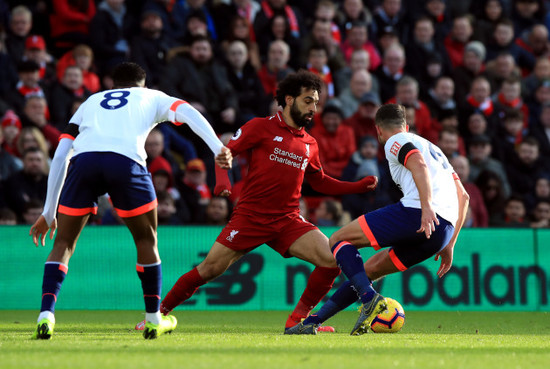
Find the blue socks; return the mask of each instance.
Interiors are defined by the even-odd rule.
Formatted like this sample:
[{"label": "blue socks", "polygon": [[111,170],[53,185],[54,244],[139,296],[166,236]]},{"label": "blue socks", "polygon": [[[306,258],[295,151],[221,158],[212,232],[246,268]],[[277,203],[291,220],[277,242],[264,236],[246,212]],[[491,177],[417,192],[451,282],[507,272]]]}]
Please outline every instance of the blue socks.
[{"label": "blue socks", "polygon": [[353,303],[358,300],[357,294],[352,286],[350,280],[344,282],[325,304],[321,308],[315,315],[311,315],[304,320],[303,325],[312,324],[320,324],[327,320],[340,311],[346,308]]},{"label": "blue socks", "polygon": [[57,298],[59,292],[68,270],[67,265],[59,262],[46,262],[44,270],[42,292],[41,312],[45,311],[49,311],[53,314],[55,311],[55,306]]},{"label": "blue socks", "polygon": [[358,250],[353,245],[346,241],[339,241],[331,248],[338,265],[342,271],[350,281],[357,294],[363,303],[367,303],[375,296],[376,292],[372,287],[372,284],[365,271],[362,258]]},{"label": "blue socks", "polygon": [[147,313],[155,313],[159,311],[160,307],[160,299],[162,283],[162,273],[161,264],[159,261],[158,263],[145,265],[136,264],[136,269],[141,282],[144,295],[145,307]]}]

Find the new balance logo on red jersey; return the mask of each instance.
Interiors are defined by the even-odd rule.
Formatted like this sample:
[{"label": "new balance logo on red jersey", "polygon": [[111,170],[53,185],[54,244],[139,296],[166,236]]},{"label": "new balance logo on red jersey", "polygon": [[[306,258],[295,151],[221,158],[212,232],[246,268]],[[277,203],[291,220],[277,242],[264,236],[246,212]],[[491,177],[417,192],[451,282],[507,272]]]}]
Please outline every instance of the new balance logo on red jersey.
[{"label": "new balance logo on red jersey", "polygon": [[279,136],[275,136],[273,140],[274,141],[278,142],[282,142],[283,140],[283,138]]},{"label": "new balance logo on red jersey", "polygon": [[231,234],[225,239],[228,240],[230,242],[232,242],[234,238],[239,232],[238,230],[233,230],[229,233]]}]

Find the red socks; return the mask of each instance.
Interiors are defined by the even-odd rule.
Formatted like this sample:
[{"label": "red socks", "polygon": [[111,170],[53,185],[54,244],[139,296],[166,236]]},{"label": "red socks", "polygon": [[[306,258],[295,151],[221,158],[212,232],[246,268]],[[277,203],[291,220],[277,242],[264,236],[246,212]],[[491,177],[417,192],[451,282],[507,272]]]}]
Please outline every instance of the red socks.
[{"label": "red socks", "polygon": [[288,328],[295,325],[308,316],[311,311],[323,298],[331,289],[336,278],[340,273],[340,269],[336,268],[316,267],[311,274],[306,287],[297,305],[287,321],[285,327]]},{"label": "red socks", "polygon": [[162,302],[162,311],[165,315],[179,305],[191,297],[196,292],[198,288],[206,283],[197,270],[197,268],[193,268],[192,270],[181,276],[168,293]]}]

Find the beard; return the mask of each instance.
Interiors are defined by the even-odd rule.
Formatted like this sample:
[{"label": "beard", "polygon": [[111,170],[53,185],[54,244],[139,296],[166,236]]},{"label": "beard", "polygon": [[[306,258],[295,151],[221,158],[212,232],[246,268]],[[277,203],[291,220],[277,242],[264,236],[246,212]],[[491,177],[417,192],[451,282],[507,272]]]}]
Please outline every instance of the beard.
[{"label": "beard", "polygon": [[308,126],[310,122],[311,121],[306,118],[314,116],[313,115],[309,113],[303,114],[301,112],[297,106],[295,101],[290,109],[290,115],[296,125],[300,127],[304,127]]}]

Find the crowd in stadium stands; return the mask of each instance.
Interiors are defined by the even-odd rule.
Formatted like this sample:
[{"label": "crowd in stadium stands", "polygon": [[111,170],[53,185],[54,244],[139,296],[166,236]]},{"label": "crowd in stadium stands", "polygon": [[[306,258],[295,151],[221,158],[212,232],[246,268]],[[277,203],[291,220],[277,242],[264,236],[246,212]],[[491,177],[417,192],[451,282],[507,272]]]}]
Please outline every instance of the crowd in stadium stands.
[{"label": "crowd in stadium stands", "polygon": [[[400,103],[406,107],[410,130],[441,146],[472,198],[465,227],[550,227],[550,0],[189,0],[56,0],[48,1],[0,0],[0,224],[32,224],[41,213],[46,193],[48,167],[59,138],[73,113],[89,95],[112,87],[110,72],[121,61],[135,61],[147,71],[147,86],[186,100],[204,115],[225,142],[242,125],[255,116],[267,116],[279,109],[272,100],[279,80],[302,67],[320,75],[324,83],[317,114],[309,131],[318,140],[323,168],[332,177],[352,181],[374,174],[380,179],[377,191],[337,198],[322,197],[305,183],[300,212],[317,225],[343,225],[352,218],[398,200],[401,195],[393,183],[374,129],[374,116],[381,103]],[[214,197],[214,164],[207,146],[186,127],[161,123],[147,139],[148,164],[159,199],[159,224],[225,224],[238,197],[247,165],[245,157],[236,158],[230,174],[234,189],[230,199]],[[100,199],[100,213],[91,220],[96,224],[119,224],[106,196]]]}]

